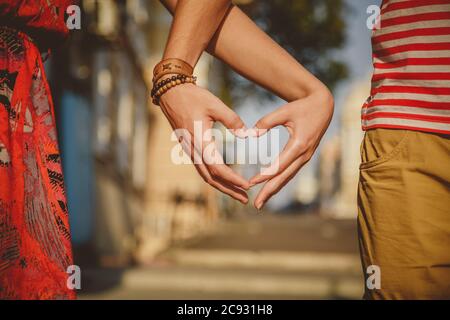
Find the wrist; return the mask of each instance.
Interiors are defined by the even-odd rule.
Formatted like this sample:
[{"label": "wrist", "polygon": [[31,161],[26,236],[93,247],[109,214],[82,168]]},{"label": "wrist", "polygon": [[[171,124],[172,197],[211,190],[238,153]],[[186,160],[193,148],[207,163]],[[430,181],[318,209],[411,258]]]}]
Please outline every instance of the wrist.
[{"label": "wrist", "polygon": [[177,99],[181,97],[185,97],[187,93],[195,87],[195,84],[189,83],[184,83],[170,89],[164,94],[160,97],[159,102],[161,107],[163,107],[169,103],[174,101],[174,99]]},{"label": "wrist", "polygon": [[291,72],[285,80],[290,84],[288,89],[289,91],[289,101],[293,101],[303,99],[312,96],[321,95],[325,97],[331,95],[331,94],[325,84],[324,84],[312,74],[308,72],[299,72],[303,70],[301,68],[297,71]]},{"label": "wrist", "polygon": [[[178,47],[176,52],[171,52],[173,51],[169,48],[168,47],[168,51],[164,52],[162,59],[163,60],[174,59],[178,59],[183,61],[187,63],[191,66],[195,66],[199,60],[200,56],[196,54],[187,48],[186,50],[180,50]],[[182,55],[181,51],[186,51],[186,53]]]},{"label": "wrist", "polygon": [[193,73],[193,67],[185,61],[175,58],[171,58],[169,59],[165,59],[159,62],[155,67],[153,71],[153,86],[151,93],[152,100],[155,105],[159,105],[160,98],[172,89],[185,83],[189,83],[196,84],[196,77],[192,75]]},{"label": "wrist", "polygon": [[310,92],[309,96],[313,98],[313,99],[317,99],[323,107],[332,112],[333,112],[334,108],[334,98],[331,92],[325,85],[321,83],[321,85],[315,88]]},{"label": "wrist", "polygon": [[153,70],[153,84],[157,83],[161,78],[167,75],[179,74],[187,76],[192,76],[194,69],[191,64],[183,60],[176,58],[165,58],[156,65]]}]

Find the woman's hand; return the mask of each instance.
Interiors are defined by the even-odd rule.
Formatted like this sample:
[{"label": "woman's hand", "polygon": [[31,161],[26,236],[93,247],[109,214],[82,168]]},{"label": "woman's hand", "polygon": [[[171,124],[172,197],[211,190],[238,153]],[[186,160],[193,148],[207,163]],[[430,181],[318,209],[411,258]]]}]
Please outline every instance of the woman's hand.
[{"label": "woman's hand", "polygon": [[[322,83],[266,34],[237,7],[232,5],[226,0],[215,1],[161,0],[168,9],[174,14],[175,22],[172,27],[168,46],[164,58],[180,58],[194,66],[202,50],[206,48],[210,53],[230,66],[241,75],[272,92],[289,103],[262,119],[256,126],[261,129],[268,129],[280,125],[286,126],[291,135],[291,139],[280,156],[277,169],[277,164],[264,172],[269,173],[273,169],[275,173],[255,176],[251,181],[254,185],[269,180],[255,199],[255,206],[260,209],[268,199],[285,185],[311,157],[325,131],[329,124],[333,111],[333,100],[331,95]],[[177,119],[173,127],[185,127],[189,121],[192,127],[192,118],[218,119],[211,116],[218,110],[225,114],[223,104],[201,90],[183,93],[187,90],[183,86],[170,90],[161,100],[167,100],[166,115],[169,119]],[[230,176],[237,182],[238,178],[230,172],[226,185],[221,184],[220,188],[234,188],[240,185],[230,181]],[[197,115],[187,114],[177,114],[177,112],[186,112],[185,106],[190,107],[195,100]],[[225,169],[219,173],[214,169],[215,185],[225,177]],[[206,181],[212,181],[206,167],[197,167]],[[237,116],[228,112],[228,118],[234,118],[238,126],[244,125]],[[207,106],[217,105],[216,111],[206,112]],[[225,189],[229,192],[235,189]],[[234,123],[228,122],[231,127]],[[232,195],[238,196],[239,192]]]},{"label": "woman's hand", "polygon": [[[211,134],[211,130],[215,121],[219,121],[234,134],[239,137],[245,137],[245,126],[239,116],[208,91],[193,84],[183,84],[175,87],[166,92],[160,99],[161,108],[178,137],[183,149],[190,157],[199,173],[206,182],[217,189],[244,203],[248,203],[248,197],[245,191],[249,188],[249,182],[235,172],[224,163],[222,156],[217,149]],[[200,135],[194,129],[195,125],[201,125],[202,131]],[[180,131],[185,131],[180,135]]]},{"label": "woman's hand", "polygon": [[334,106],[333,98],[328,89],[323,86],[319,89],[314,91],[304,98],[289,103],[260,119],[255,126],[255,135],[260,136],[272,128],[279,126],[285,126],[290,134],[290,138],[283,150],[271,166],[265,169],[259,174],[253,177],[250,181],[251,186],[267,181],[255,199],[254,204],[257,209],[261,209],[268,200],[288,183],[306,163],[310,160],[322,137],[328,127],[332,117]]}]

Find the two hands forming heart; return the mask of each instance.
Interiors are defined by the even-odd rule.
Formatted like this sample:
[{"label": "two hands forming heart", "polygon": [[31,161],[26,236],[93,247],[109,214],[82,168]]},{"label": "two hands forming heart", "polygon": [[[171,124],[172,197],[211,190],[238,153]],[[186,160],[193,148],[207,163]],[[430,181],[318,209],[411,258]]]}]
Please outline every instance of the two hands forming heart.
[{"label": "two hands forming heart", "polygon": [[[257,137],[274,127],[283,126],[289,131],[290,138],[284,148],[270,168],[252,178],[248,181],[239,175],[226,165],[221,157],[215,161],[193,161],[198,172],[207,183],[222,192],[245,204],[248,200],[247,190],[256,184],[265,183],[254,201],[254,206],[260,210],[268,200],[285,186],[311,158],[328,126],[332,117],[334,105],[331,93],[324,86],[300,99],[287,103],[260,119],[256,124],[254,130],[247,131],[243,122],[235,112],[207,90],[191,84],[184,84],[170,90],[162,96],[160,102],[161,108],[173,129],[185,129],[194,137],[194,123],[200,120],[204,131],[211,129],[216,121],[220,122],[238,137],[245,137],[250,132],[255,132]],[[183,141],[182,146],[192,157],[204,157],[194,141]]]}]

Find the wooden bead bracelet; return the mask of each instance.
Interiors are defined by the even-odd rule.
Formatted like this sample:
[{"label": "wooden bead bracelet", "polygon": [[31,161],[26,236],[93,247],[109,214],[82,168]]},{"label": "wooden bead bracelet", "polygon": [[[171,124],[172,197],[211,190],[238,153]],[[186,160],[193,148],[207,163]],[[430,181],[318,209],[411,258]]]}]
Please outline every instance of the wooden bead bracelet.
[{"label": "wooden bead bracelet", "polygon": [[155,83],[151,91],[151,96],[153,104],[159,105],[160,97],[173,87],[186,83],[191,83],[196,84],[197,77],[183,74],[177,74],[167,78],[159,81]]}]

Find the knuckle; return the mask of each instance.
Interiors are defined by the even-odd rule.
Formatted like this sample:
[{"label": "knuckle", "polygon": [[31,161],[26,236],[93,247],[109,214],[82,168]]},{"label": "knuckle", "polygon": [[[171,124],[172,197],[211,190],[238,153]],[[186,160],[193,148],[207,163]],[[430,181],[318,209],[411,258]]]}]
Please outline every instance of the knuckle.
[{"label": "knuckle", "polygon": [[306,141],[302,139],[297,139],[295,143],[295,148],[300,151],[304,151],[308,149],[308,145],[307,141]]},{"label": "knuckle", "polygon": [[297,150],[301,153],[310,153],[311,149],[313,149],[313,144],[310,140],[306,139],[303,139],[297,138],[294,145],[296,150]]}]

